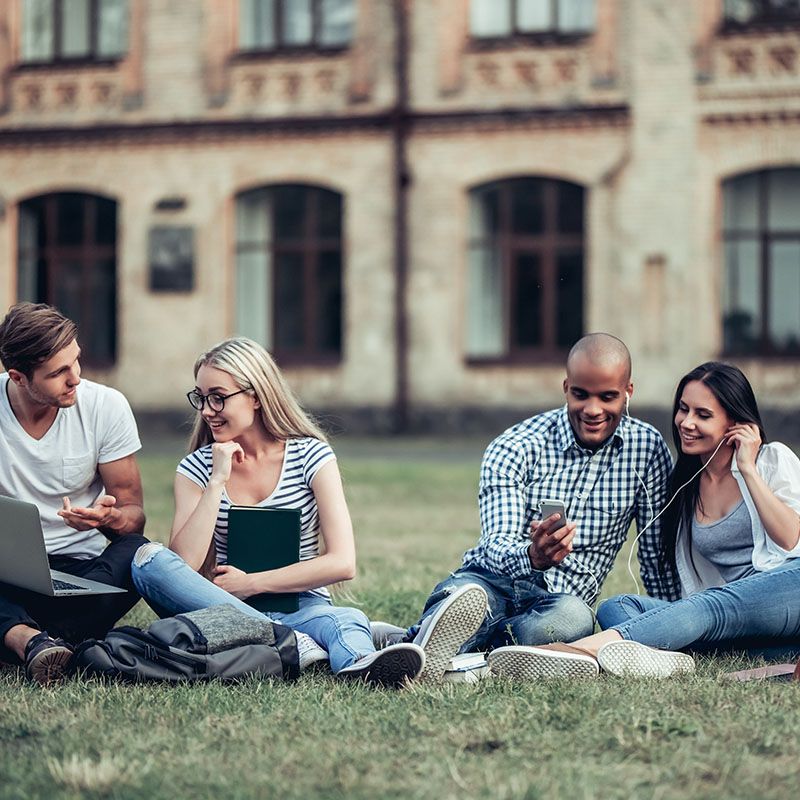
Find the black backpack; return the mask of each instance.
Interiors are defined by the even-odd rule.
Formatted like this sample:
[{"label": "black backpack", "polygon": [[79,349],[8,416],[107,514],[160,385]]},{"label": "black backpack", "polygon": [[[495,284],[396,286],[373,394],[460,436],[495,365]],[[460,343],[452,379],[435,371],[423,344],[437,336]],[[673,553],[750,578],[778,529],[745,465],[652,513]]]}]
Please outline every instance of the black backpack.
[{"label": "black backpack", "polygon": [[145,631],[128,625],[110,631],[103,640],[86,640],[76,649],[73,661],[76,669],[89,676],[104,676],[133,682],[150,681],[182,682],[214,679],[230,681],[253,676],[292,680],[299,676],[299,662],[296,638],[293,630],[268,620],[252,617],[229,605],[221,605],[154,621]]}]

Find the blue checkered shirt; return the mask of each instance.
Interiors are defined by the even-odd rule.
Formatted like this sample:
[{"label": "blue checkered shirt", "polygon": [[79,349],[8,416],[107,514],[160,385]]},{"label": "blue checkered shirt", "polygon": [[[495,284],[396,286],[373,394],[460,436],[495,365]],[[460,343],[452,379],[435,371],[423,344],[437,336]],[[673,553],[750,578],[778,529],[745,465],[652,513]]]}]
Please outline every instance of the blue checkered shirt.
[{"label": "blue checkered shirt", "polygon": [[[626,416],[613,436],[595,452],[585,449],[576,440],[565,407],[534,416],[509,429],[491,443],[484,454],[480,475],[479,504],[482,533],[477,546],[464,554],[463,566],[479,565],[493,573],[519,579],[534,573],[528,554],[530,523],[541,518],[539,502],[549,497],[565,501],[568,520],[578,522],[572,552],[563,562],[541,573],[550,592],[574,594],[592,605],[626,538],[634,518],[640,531],[664,505],[672,460],[664,439],[653,426]],[[656,521],[638,541],[638,555],[643,583],[650,596],[672,600],[680,597],[676,580],[660,557],[660,521]],[[647,494],[636,475],[637,471],[647,488]]]}]

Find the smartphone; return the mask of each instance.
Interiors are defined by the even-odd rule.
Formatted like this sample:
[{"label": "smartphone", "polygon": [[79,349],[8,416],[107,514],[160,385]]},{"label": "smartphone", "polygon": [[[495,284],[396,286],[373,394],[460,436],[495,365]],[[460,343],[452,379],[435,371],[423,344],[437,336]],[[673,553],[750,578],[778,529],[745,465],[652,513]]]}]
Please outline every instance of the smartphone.
[{"label": "smartphone", "polygon": [[555,530],[566,524],[566,509],[563,501],[556,499],[545,499],[539,502],[539,506],[541,513],[541,519],[543,520],[554,514],[559,514],[560,518],[555,525]]}]

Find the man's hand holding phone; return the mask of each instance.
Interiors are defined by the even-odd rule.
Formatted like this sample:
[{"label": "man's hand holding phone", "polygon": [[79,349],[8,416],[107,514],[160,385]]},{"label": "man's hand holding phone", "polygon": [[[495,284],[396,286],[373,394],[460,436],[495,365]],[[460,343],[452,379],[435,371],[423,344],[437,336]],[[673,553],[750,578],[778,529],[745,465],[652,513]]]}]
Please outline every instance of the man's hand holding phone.
[{"label": "man's hand holding phone", "polygon": [[537,570],[545,570],[560,563],[571,551],[577,523],[573,522],[567,522],[564,504],[560,501],[543,501],[540,505],[542,512],[542,520],[532,522],[530,533],[531,543],[528,549],[529,558],[533,568]]}]

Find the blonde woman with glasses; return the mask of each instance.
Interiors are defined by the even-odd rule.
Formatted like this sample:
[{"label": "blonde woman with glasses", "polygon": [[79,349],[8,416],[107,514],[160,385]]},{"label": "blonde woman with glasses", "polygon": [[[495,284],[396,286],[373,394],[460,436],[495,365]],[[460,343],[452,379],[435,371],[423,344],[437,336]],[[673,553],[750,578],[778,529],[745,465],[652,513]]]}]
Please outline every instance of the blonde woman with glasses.
[{"label": "blonde woman with glasses", "polygon": [[[328,585],[354,578],[357,563],[352,525],[335,456],[324,435],[298,403],[270,355],[259,344],[246,338],[230,338],[199,357],[194,366],[195,386],[187,395],[197,412],[188,455],[179,463],[174,485],[175,514],[168,548],[151,544],[140,549],[133,563],[133,579],[141,594],[162,614],[171,615],[227,602],[252,615],[262,614],[243,601],[252,595],[266,593],[299,593],[299,611],[291,613],[267,612],[270,618],[309,636],[328,653],[332,671],[341,678],[357,678],[376,685],[398,687],[424,673],[425,651],[414,643],[400,643],[376,652],[367,618],[360,610],[332,605]],[[248,574],[227,563],[228,512],[232,505],[299,509],[301,513],[300,561],[282,568]],[[207,580],[201,573],[209,555],[214,556]],[[433,643],[447,634],[446,619]]]}]

